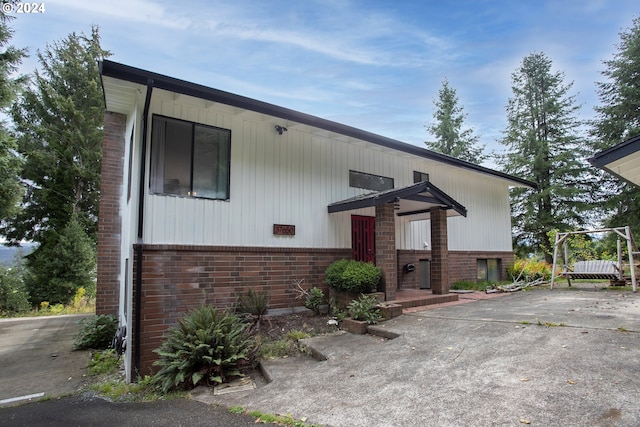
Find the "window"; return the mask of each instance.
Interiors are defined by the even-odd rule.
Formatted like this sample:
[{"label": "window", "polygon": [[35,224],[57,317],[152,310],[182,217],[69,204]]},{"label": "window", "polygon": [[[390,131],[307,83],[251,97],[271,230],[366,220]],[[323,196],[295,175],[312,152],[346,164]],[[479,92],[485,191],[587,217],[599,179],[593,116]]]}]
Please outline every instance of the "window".
[{"label": "window", "polygon": [[151,191],[156,194],[175,195],[193,197],[225,200],[229,198],[230,152],[231,131],[228,130],[160,116],[153,116],[151,159]]},{"label": "window", "polygon": [[413,179],[414,183],[424,182],[425,181],[429,181],[429,175],[430,174],[421,172],[415,171],[413,173]]},{"label": "window", "polygon": [[351,170],[349,172],[349,187],[360,188],[377,191],[389,190],[394,188],[394,182],[393,178],[384,177]]},{"label": "window", "polygon": [[496,282],[500,281],[500,259],[477,259],[477,281],[487,281]]}]

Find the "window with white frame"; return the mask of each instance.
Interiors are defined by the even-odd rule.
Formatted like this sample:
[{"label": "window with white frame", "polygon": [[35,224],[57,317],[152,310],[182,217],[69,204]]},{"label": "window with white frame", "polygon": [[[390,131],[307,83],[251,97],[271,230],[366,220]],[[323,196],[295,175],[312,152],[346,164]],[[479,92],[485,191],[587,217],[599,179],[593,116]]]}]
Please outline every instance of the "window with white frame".
[{"label": "window with white frame", "polygon": [[154,115],[151,140],[151,158],[150,185],[152,193],[159,194],[225,200],[229,199],[231,130],[224,129],[166,117]]}]

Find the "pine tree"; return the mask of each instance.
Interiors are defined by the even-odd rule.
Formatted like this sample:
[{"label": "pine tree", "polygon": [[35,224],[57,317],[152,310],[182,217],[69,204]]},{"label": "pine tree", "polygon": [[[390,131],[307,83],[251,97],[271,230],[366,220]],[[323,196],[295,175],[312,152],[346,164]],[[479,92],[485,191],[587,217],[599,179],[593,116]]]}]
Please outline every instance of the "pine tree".
[{"label": "pine tree", "polygon": [[513,213],[514,247],[522,254],[532,251],[542,254],[550,261],[551,255],[547,233],[555,229],[566,231],[584,225],[587,219],[582,214],[588,209],[589,179],[585,147],[578,135],[579,122],[575,116],[579,108],[575,102],[575,96],[569,95],[572,84],[564,84],[564,72],[552,72],[552,61],[542,53],[533,53],[524,58],[520,66],[512,75],[512,85],[513,97],[509,99],[507,107],[508,124],[501,142],[508,148],[507,152],[500,160],[505,172],[530,180],[537,184],[537,189],[517,188],[511,190],[511,200]]},{"label": "pine tree", "polygon": [[[19,179],[19,173],[21,166],[21,159],[17,155],[17,143],[8,130],[5,123],[0,122],[0,224],[7,218],[16,214],[23,189]],[[22,60],[26,55],[26,49],[17,49],[9,44],[13,32],[9,26],[10,17],[0,10],[0,112],[6,113],[7,109],[16,98],[21,87],[24,83],[24,78],[13,76]]]},{"label": "pine tree", "polygon": [[29,85],[21,94],[11,111],[17,137],[17,150],[24,162],[21,171],[22,182],[29,183],[22,201],[22,211],[6,220],[1,231],[11,243],[16,244],[25,239],[39,243],[38,248],[28,256],[26,282],[32,304],[43,301],[66,303],[71,299],[78,287],[92,287],[96,261],[95,256],[104,111],[104,102],[97,62],[109,54],[100,47],[98,30],[95,26],[89,36],[73,33],[60,42],[48,45],[44,52],[38,52],[40,70],[35,71]]},{"label": "pine tree", "polygon": [[[594,138],[594,152],[603,150],[640,134],[640,63],[640,17],[635,17],[632,27],[621,33],[617,52],[612,59],[604,61],[606,68],[601,74],[608,80],[597,83],[601,105],[595,108],[597,116],[593,123],[591,134]],[[598,204],[605,212],[604,226],[615,227],[629,225],[636,236],[640,235],[640,189],[608,174],[603,174],[602,179],[594,189],[600,196],[602,203]]]},{"label": "pine tree", "polygon": [[62,230],[74,216],[88,235],[95,239],[97,227],[97,217],[104,104],[97,62],[109,54],[100,47],[98,29],[94,27],[90,36],[71,34],[60,42],[48,45],[44,52],[37,52],[41,71],[35,71],[30,86],[25,89],[12,109],[12,115],[18,137],[18,151],[25,161],[21,173],[22,181],[30,183],[23,200],[23,209],[16,215],[8,220],[1,231],[12,243],[25,239],[43,243],[49,230]]},{"label": "pine tree", "polygon": [[455,89],[449,86],[448,80],[444,79],[442,86],[438,93],[438,99],[433,101],[436,109],[433,115],[435,122],[425,127],[435,138],[435,141],[429,141],[425,142],[428,148],[434,151],[477,164],[481,163],[486,157],[483,152],[483,148],[476,145],[478,141],[478,136],[474,135],[472,129],[462,129],[466,116],[463,112],[463,107],[459,105],[459,100]]}]

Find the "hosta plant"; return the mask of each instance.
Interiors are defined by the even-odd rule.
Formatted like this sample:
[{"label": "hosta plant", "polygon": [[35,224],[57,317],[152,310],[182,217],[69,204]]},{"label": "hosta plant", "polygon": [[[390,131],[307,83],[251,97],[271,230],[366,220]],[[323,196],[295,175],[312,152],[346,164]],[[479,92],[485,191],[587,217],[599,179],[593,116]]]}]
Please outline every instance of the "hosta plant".
[{"label": "hosta plant", "polygon": [[160,357],[154,364],[161,367],[155,376],[155,382],[161,386],[164,392],[176,388],[189,389],[201,384],[208,385],[223,383],[236,376],[241,376],[240,367],[246,361],[253,344],[252,338],[247,334],[247,324],[237,315],[208,306],[203,306],[186,314],[174,328],[170,329],[166,341],[155,351]]}]

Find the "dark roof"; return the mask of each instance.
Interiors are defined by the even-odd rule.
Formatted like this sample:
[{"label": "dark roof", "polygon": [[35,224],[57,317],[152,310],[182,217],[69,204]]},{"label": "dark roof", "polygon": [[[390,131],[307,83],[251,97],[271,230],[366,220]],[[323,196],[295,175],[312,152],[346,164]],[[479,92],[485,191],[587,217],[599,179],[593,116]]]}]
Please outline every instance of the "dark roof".
[{"label": "dark roof", "polygon": [[587,160],[594,166],[600,168],[623,180],[632,184],[640,186],[640,134],[625,141],[596,154]]},{"label": "dark roof", "polygon": [[101,75],[146,86],[151,83],[153,87],[228,105],[268,115],[333,132],[365,141],[381,146],[454,166],[490,175],[529,187],[536,188],[536,183],[484,167],[389,138],[349,126],[300,112],[253,99],[148,71],[107,60],[102,60],[99,64]]},{"label": "dark roof", "polygon": [[460,204],[429,181],[425,181],[419,183],[413,184],[403,187],[377,192],[369,193],[357,196],[341,201],[332,203],[328,205],[328,212],[331,213],[347,211],[381,205],[387,203],[397,203],[396,210],[398,216],[427,216],[431,208],[437,207],[454,211],[461,215],[466,217],[467,211],[465,207]]},{"label": "dark roof", "polygon": [[603,168],[607,165],[613,162],[621,159],[640,150],[640,134],[623,142],[600,152],[587,160],[595,167]]}]

